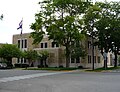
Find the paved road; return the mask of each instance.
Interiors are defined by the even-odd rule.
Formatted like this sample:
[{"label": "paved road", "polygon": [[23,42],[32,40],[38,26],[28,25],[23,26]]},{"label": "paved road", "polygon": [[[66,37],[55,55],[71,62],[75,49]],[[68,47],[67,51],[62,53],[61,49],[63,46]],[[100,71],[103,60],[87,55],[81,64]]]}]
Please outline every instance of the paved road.
[{"label": "paved road", "polygon": [[[73,72],[65,73],[67,72],[61,73],[57,72],[42,72],[41,74],[47,74],[41,77],[40,75],[36,77],[29,78],[16,80],[3,82],[0,83],[0,92],[120,92],[120,73],[89,73],[79,72],[75,71],[77,72]],[[34,71],[29,71],[31,76],[36,74],[40,74],[40,73],[42,71],[38,72]],[[24,74],[20,76],[25,76]],[[48,74],[50,74],[52,75],[47,75]],[[18,72],[23,72],[21,71],[20,71]],[[27,72],[27,74],[26,77],[28,74]],[[33,72],[35,73],[32,73]]]},{"label": "paved road", "polygon": [[12,69],[10,70],[0,70],[0,78],[8,77],[19,76],[32,74],[41,73],[49,73],[51,72],[45,71],[39,71],[35,70],[37,71],[29,70],[18,70]]}]

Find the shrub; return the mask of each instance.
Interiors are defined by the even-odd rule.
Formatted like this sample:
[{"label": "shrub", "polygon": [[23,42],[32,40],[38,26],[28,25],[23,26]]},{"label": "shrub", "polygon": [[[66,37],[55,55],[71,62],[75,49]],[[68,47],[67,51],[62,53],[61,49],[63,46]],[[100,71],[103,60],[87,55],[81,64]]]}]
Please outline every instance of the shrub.
[{"label": "shrub", "polygon": [[30,66],[27,64],[23,64],[17,63],[13,65],[17,68],[25,68]]},{"label": "shrub", "polygon": [[45,67],[43,66],[45,65],[39,65],[36,67],[41,68]]},{"label": "shrub", "polygon": [[83,66],[78,66],[79,69],[83,69]]},{"label": "shrub", "polygon": [[63,65],[59,65],[59,68],[63,68]]}]

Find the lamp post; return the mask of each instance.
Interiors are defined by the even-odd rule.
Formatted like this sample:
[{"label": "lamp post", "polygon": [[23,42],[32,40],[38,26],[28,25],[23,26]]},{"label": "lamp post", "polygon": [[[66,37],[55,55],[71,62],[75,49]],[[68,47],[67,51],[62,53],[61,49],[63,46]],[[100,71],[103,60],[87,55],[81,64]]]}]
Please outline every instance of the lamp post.
[{"label": "lamp post", "polygon": [[106,71],[107,68],[107,54],[104,50],[103,56],[104,60],[104,67]]},{"label": "lamp post", "polygon": [[117,58],[118,48],[114,43],[113,41],[112,43],[114,55],[115,56],[114,59],[114,67],[117,67]]}]

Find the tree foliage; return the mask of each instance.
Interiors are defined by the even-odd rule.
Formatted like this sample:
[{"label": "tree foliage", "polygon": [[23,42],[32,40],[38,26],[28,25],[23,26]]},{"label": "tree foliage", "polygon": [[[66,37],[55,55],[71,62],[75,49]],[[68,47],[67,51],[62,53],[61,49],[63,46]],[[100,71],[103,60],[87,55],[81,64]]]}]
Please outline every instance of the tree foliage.
[{"label": "tree foliage", "polygon": [[71,52],[73,49],[71,43],[78,41],[80,41],[85,36],[81,33],[82,31],[82,22],[81,18],[82,14],[84,14],[89,4],[88,2],[82,2],[82,0],[44,0],[43,2],[39,2],[41,8],[40,12],[35,15],[35,23],[32,23],[31,28],[32,29],[34,30],[31,35],[34,39],[34,43],[39,43],[42,39],[45,34],[47,34],[49,37],[49,39],[53,39],[53,40],[61,45],[66,47],[66,67],[69,67],[69,61]]},{"label": "tree foliage", "polygon": [[29,64],[36,60],[38,56],[37,51],[33,50],[27,50],[29,51],[24,51],[24,58],[26,58],[28,60]]},{"label": "tree foliage", "polygon": [[38,58],[40,59],[41,67],[43,66],[47,67],[47,65],[46,61],[49,56],[49,52],[45,50],[43,51],[39,51],[38,54]]},{"label": "tree foliage", "polygon": [[17,57],[15,58],[21,57],[22,53],[19,49],[19,47],[18,49],[16,45],[8,44],[3,44],[2,46],[1,44],[0,51],[0,57],[4,59],[6,59],[6,60],[11,62],[12,60],[12,58]]},{"label": "tree foliage", "polygon": [[102,10],[101,14],[101,18],[99,20],[96,24],[96,27],[98,31],[99,47],[102,52],[103,52],[103,49],[107,54],[109,51],[113,51],[116,57],[114,58],[116,58],[115,62],[115,66],[117,66],[117,53],[119,49],[120,45],[119,47],[120,41],[119,35],[120,33],[120,2],[109,2],[111,3],[106,2],[104,3],[98,3],[98,5]]}]

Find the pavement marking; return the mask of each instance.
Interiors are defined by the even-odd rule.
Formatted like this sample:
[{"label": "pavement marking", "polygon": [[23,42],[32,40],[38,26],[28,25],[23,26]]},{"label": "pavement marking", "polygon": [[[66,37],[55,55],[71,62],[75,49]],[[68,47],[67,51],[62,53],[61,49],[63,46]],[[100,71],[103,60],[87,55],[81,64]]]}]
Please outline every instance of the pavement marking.
[{"label": "pavement marking", "polygon": [[0,78],[0,83],[12,81],[24,79],[35,78],[35,77],[46,76],[51,75],[64,73],[62,72],[58,72],[54,73],[40,73],[27,75],[17,76],[10,77]]}]

